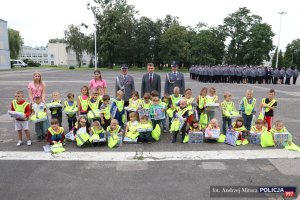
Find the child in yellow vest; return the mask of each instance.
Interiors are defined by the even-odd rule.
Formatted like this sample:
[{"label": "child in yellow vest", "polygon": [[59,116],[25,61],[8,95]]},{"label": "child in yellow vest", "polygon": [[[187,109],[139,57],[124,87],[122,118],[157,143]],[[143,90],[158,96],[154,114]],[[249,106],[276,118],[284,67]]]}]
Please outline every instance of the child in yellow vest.
[{"label": "child in yellow vest", "polygon": [[102,104],[100,97],[99,99],[99,94],[95,89],[92,93],[91,97],[89,98],[88,105],[88,111],[87,118],[88,116],[88,121],[91,122],[96,120],[100,122],[100,112],[101,102]]},{"label": "child in yellow vest", "polygon": [[64,112],[70,113],[65,115],[67,115],[69,131],[74,127],[77,120],[76,116],[77,110],[78,112],[77,105],[74,101],[74,94],[72,93],[68,93],[67,98],[69,99],[66,101],[64,101]]},{"label": "child in yellow vest", "polygon": [[219,134],[220,130],[218,123],[218,120],[215,118],[213,118],[210,122],[206,129],[205,128],[205,133],[207,141],[215,141],[219,138],[214,138],[213,135],[213,130],[217,130]]},{"label": "child in yellow vest", "polygon": [[25,115],[25,117],[23,118],[16,118],[15,121],[15,129],[18,133],[18,141],[17,146],[21,146],[23,144],[22,139],[22,133],[23,129],[25,133],[26,134],[27,144],[29,147],[31,144],[31,142],[29,128],[29,123],[28,119],[30,115],[30,104],[23,99],[24,98],[24,94],[23,91],[16,91],[14,99],[11,104],[11,111],[14,111],[19,112]]},{"label": "child in yellow vest", "polygon": [[119,138],[119,142],[118,140],[119,147],[122,144],[123,130],[119,125],[117,120],[116,119],[112,119],[111,122],[110,126],[107,127],[106,131],[108,139],[112,136],[118,136]]},{"label": "child in yellow vest", "polygon": [[[54,118],[58,119],[59,123],[59,126],[62,126],[62,107],[56,107],[54,108],[50,108],[51,114],[51,119],[55,119]],[[53,92],[52,95],[52,102],[58,103],[60,104],[62,103],[60,99],[60,93],[58,92]]]},{"label": "child in yellow vest", "polygon": [[115,116],[111,116],[115,119],[116,119],[121,127],[124,125],[126,118],[125,116],[124,103],[123,97],[124,95],[123,91],[119,90],[117,92],[116,99],[112,99],[112,106],[111,104],[112,109],[117,109],[114,111],[116,112],[112,114]]},{"label": "child in yellow vest", "polygon": [[83,86],[81,89],[81,94],[82,95],[78,96],[77,105],[78,109],[78,113],[79,117],[81,115],[87,115],[88,109],[89,105],[88,107],[89,97],[89,88],[87,86]]},{"label": "child in yellow vest", "polygon": [[174,113],[174,117],[173,115],[174,120],[179,120],[175,118],[181,117],[183,119],[183,123],[182,128],[178,131],[172,131],[173,133],[173,138],[172,143],[176,143],[177,139],[177,136],[179,132],[180,131],[182,135],[181,143],[182,143],[186,134],[187,124],[187,120],[189,115],[189,111],[187,107],[187,103],[185,99],[181,99],[179,102],[179,107]]},{"label": "child in yellow vest", "polygon": [[148,119],[149,118],[145,115],[140,118],[140,121],[138,125],[138,130],[144,130],[140,132],[139,133],[139,140],[140,142],[144,142],[151,143],[152,139],[152,137],[151,132],[153,131],[143,131],[148,129],[150,129],[148,130],[152,129],[152,126]]},{"label": "child in yellow vest", "polygon": [[247,142],[246,137],[248,135],[249,131],[245,128],[244,123],[244,121],[242,117],[238,117],[235,122],[233,122],[232,126],[232,130],[233,130],[239,133],[239,138],[238,136],[239,144],[237,141],[237,145],[244,144],[242,145],[248,144],[248,140]]},{"label": "child in yellow vest", "polygon": [[201,130],[203,130],[204,131],[208,124],[207,115],[205,112],[206,97],[207,93],[207,89],[208,88],[205,87],[201,88],[200,93],[200,94],[197,99],[198,110],[199,120]]},{"label": "child in yellow vest", "polygon": [[131,98],[129,99],[129,103],[128,107],[131,109],[133,109],[133,111],[137,111],[137,110],[140,106],[141,100],[139,98],[139,93],[137,91],[133,91],[132,94]]},{"label": "child in yellow vest", "polygon": [[194,99],[192,96],[192,90],[189,88],[188,87],[185,91],[184,95],[184,99],[187,101],[187,107],[189,111],[189,116],[187,122],[187,124],[191,124],[194,117],[193,105]]},{"label": "child in yellow vest", "polygon": [[251,128],[251,124],[253,117],[253,115],[256,113],[255,108],[256,104],[256,100],[257,99],[253,98],[253,90],[247,90],[246,93],[246,97],[242,97],[244,98],[240,101],[239,110],[241,113],[244,121],[245,127],[249,132]]},{"label": "child in yellow vest", "polygon": [[51,119],[51,123],[50,121],[51,126],[48,130],[47,136],[47,140],[51,145],[53,144],[60,143],[64,144],[65,136],[64,132],[64,128],[60,126],[59,127],[59,122],[58,120],[54,118],[55,119]]},{"label": "child in yellow vest", "polygon": [[92,126],[90,130],[90,142],[95,143],[97,143],[101,141],[106,141],[106,136],[105,138],[104,130],[100,125],[99,121],[94,121],[92,124]]},{"label": "child in yellow vest", "polygon": [[255,125],[251,127],[251,128],[250,132],[253,133],[262,133],[268,130],[267,129],[264,125],[265,124],[263,120],[259,119],[257,121],[256,119]]},{"label": "child in yellow vest", "polygon": [[179,101],[182,97],[182,95],[180,93],[180,88],[176,86],[173,90],[174,94],[170,95],[170,108],[168,108],[167,113],[168,113],[169,121],[169,126],[171,126],[171,120],[172,122],[174,112],[177,110]]},{"label": "child in yellow vest", "polygon": [[105,130],[110,124],[111,120],[111,116],[110,112],[111,108],[110,103],[110,99],[109,95],[104,95],[102,98],[103,103],[102,104],[100,108],[101,125],[102,125]]},{"label": "child in yellow vest", "polygon": [[275,124],[272,129],[271,128],[269,132],[273,135],[274,138],[274,134],[277,133],[282,133],[286,132],[289,133],[288,137],[288,141],[289,145],[291,144],[292,140],[292,136],[287,129],[284,124],[283,121],[279,120],[278,119],[275,123]]},{"label": "child in yellow vest", "polygon": [[274,111],[277,106],[277,102],[275,98],[275,91],[274,89],[270,89],[268,93],[268,98],[263,98],[261,103],[260,106],[260,111],[263,112],[264,112],[264,120],[267,122],[268,126],[268,132],[272,127],[272,123],[274,115]]},{"label": "child in yellow vest", "polygon": [[135,135],[137,138],[139,135],[137,131],[138,124],[139,124],[137,120],[138,120],[138,117],[136,112],[132,112],[130,113],[129,114],[129,121],[127,123],[125,130],[125,135],[126,137],[130,137],[129,134]]},{"label": "child in yellow vest", "polygon": [[225,92],[224,96],[224,100],[221,104],[222,112],[223,125],[222,126],[222,133],[225,134],[226,134],[227,129],[229,129],[231,127],[232,121],[231,117],[234,112],[237,112],[234,102],[232,101],[232,97],[231,93],[227,92]]},{"label": "child in yellow vest", "polygon": [[209,90],[209,94],[207,96],[206,94],[205,109],[205,113],[206,111],[208,121],[209,121],[215,117],[215,108],[211,107],[207,107],[207,105],[213,103],[217,103],[218,101],[218,96],[216,94],[216,89],[213,87],[212,86]]},{"label": "child in yellow vest", "polygon": [[[34,98],[35,102],[32,106],[32,111],[31,116],[32,114],[31,120],[34,116],[36,120],[38,118],[40,114],[45,115],[46,118],[47,116],[47,110],[45,105],[42,101],[42,97],[41,96],[37,96],[35,97]],[[45,137],[47,129],[46,126],[46,120],[44,121],[35,122],[35,133],[36,131],[38,141],[42,141]]]}]

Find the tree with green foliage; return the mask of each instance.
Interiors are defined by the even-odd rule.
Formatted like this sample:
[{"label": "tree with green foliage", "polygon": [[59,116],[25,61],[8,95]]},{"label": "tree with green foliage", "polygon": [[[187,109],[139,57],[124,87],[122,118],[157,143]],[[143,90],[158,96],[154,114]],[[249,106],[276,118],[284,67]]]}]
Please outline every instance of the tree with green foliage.
[{"label": "tree with green foliage", "polygon": [[63,38],[57,38],[53,39],[49,39],[48,43],[66,43],[66,40]]},{"label": "tree with green foliage", "polygon": [[241,7],[237,12],[231,14],[224,19],[224,29],[227,34],[227,38],[230,42],[227,48],[226,57],[226,62],[230,64],[239,64],[237,65],[250,64],[257,65],[262,63],[264,59],[268,60],[269,58],[268,54],[273,48],[272,42],[272,38],[274,35],[269,24],[261,23],[262,19],[260,16],[251,14],[250,10],[245,7]]},{"label": "tree with green foliage", "polygon": [[19,31],[9,28],[8,31],[9,44],[10,54],[11,59],[18,59],[21,52],[21,49],[23,44],[23,40],[21,36]]},{"label": "tree with green foliage", "polygon": [[128,5],[126,0],[95,0],[96,3],[101,7],[102,11],[101,13],[97,13],[97,30],[100,34],[97,35],[98,47],[98,52],[100,52],[98,60],[101,60],[104,65],[113,66],[113,62],[118,64],[123,63],[129,64],[133,63],[134,57],[133,55],[134,35],[136,21],[135,16],[136,12],[134,6]]},{"label": "tree with green foliage", "polygon": [[191,48],[191,63],[202,64],[221,64],[223,60],[223,58],[225,47],[224,40],[225,42],[225,36],[221,30],[217,27],[212,27],[207,29],[207,28],[202,30],[198,28],[196,31],[190,31],[191,41],[190,40]]},{"label": "tree with green foliage", "polygon": [[293,51],[290,44],[288,44],[286,48],[286,52],[285,50],[283,61],[284,60],[283,62],[284,66],[288,67],[293,65]]},{"label": "tree with green foliage", "polygon": [[298,66],[296,67],[300,68],[300,39],[295,39],[297,40],[293,40],[290,44],[293,54],[292,53],[293,57],[293,65]]},{"label": "tree with green foliage", "polygon": [[161,53],[162,58],[164,63],[169,63],[173,60],[175,60],[184,63],[187,67],[190,62],[191,54],[191,46],[189,42],[188,43],[188,38],[189,34],[185,27],[175,24],[173,24],[163,33],[160,39]]},{"label": "tree with green foliage", "polygon": [[[284,61],[282,52],[280,49],[278,56],[278,67],[284,67]],[[278,48],[277,47],[272,58],[272,67],[274,68],[276,67],[276,63],[277,55]]]},{"label": "tree with green foliage", "polygon": [[78,67],[81,67],[83,53],[86,51],[87,51],[87,42],[88,44],[87,38],[80,30],[80,26],[69,25],[68,29],[64,31],[66,43],[67,45],[66,50],[68,51],[73,50],[75,53]]}]

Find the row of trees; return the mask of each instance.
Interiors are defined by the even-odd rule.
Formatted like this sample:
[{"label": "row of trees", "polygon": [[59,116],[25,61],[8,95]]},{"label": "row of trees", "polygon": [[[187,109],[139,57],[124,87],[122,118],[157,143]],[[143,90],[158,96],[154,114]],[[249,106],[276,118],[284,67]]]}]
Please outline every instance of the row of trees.
[{"label": "row of trees", "polygon": [[[91,9],[96,16],[97,20],[97,33],[98,59],[101,64],[106,66],[108,65],[126,63],[130,65],[143,66],[148,62],[153,62],[157,65],[168,63],[172,60],[176,60],[182,62],[186,67],[193,63],[202,64],[219,64],[223,63],[243,65],[245,64],[254,65],[259,65],[265,60],[270,60],[269,52],[274,49],[272,41],[274,34],[271,29],[271,26],[262,22],[262,18],[257,15],[251,14],[250,10],[244,7],[239,9],[225,18],[222,25],[214,26],[210,26],[202,22],[198,23],[195,27],[186,27],[181,25],[178,17],[174,16],[168,15],[163,19],[158,19],[154,21],[147,17],[136,18],[138,11],[135,10],[134,6],[127,4],[126,0],[94,0],[97,6],[101,9],[101,13],[96,13],[88,3],[88,9]],[[80,34],[80,26],[70,25],[65,32],[65,38],[72,49],[86,50],[93,55],[94,50],[94,39],[93,35],[87,36]],[[90,41],[78,45],[79,35],[83,35],[81,41]]]}]

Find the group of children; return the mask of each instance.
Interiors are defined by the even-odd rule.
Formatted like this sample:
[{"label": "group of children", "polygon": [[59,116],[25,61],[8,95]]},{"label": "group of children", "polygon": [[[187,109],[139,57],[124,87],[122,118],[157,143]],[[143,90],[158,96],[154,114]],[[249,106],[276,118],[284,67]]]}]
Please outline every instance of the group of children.
[{"label": "group of children", "polygon": [[[82,142],[82,138],[79,138],[77,131],[80,130],[89,135],[91,141],[94,138],[107,138],[113,135],[117,135],[125,137],[135,132],[139,141],[152,142],[151,131],[146,134],[137,134],[137,128],[147,125],[154,129],[158,126],[162,133],[168,130],[172,133],[172,143],[177,142],[177,136],[181,133],[181,142],[183,142],[185,137],[190,132],[200,131],[205,132],[210,136],[212,129],[219,129],[225,136],[228,129],[240,132],[240,138],[243,143],[243,139],[251,132],[269,131],[271,133],[285,129],[282,121],[276,121],[274,130],[272,126],[274,111],[277,105],[275,98],[275,92],[272,88],[268,93],[268,98],[263,98],[258,108],[260,111],[259,118],[252,127],[254,117],[256,113],[256,100],[253,96],[253,91],[247,90],[246,95],[240,102],[238,110],[232,100],[232,96],[228,91],[224,95],[224,101],[219,104],[219,100],[214,87],[208,88],[202,88],[199,95],[196,100],[192,96],[192,91],[190,88],[186,89],[184,95],[180,95],[180,89],[175,87],[172,95],[165,95],[160,99],[158,92],[145,93],[142,99],[140,98],[138,92],[134,91],[127,107],[124,106],[123,91],[117,91],[116,98],[111,99],[107,94],[100,96],[98,90],[93,90],[89,95],[89,89],[86,85],[81,88],[81,95],[75,100],[74,94],[68,93],[66,101],[62,102],[58,92],[52,92],[52,101],[49,105],[42,102],[42,98],[38,96],[34,98],[34,103],[31,105],[23,100],[23,91],[16,91],[15,98],[11,105],[11,110],[20,112],[25,114],[26,118],[19,118],[15,120],[15,128],[19,136],[18,146],[22,145],[22,130],[26,132],[27,145],[31,145],[28,121],[30,116],[38,116],[39,113],[47,113],[47,108],[49,108],[51,115],[51,120],[49,125],[49,120],[40,121],[35,123],[35,130],[39,141],[46,137],[48,142],[52,144],[59,142],[64,143],[65,139],[65,132],[62,126],[62,116],[64,112],[67,117],[69,131],[71,131],[78,140]],[[222,129],[219,128],[218,121],[215,117],[216,110],[221,106],[222,114]]]}]

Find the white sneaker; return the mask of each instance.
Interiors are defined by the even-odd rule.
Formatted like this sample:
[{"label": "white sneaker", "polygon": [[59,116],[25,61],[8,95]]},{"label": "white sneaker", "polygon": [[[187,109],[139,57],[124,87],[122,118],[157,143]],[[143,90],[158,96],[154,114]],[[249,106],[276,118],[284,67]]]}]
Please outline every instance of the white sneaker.
[{"label": "white sneaker", "polygon": [[21,146],[23,143],[20,139],[17,144],[17,146]]},{"label": "white sneaker", "polygon": [[27,142],[27,146],[31,146],[32,143],[31,140],[28,140]]}]

